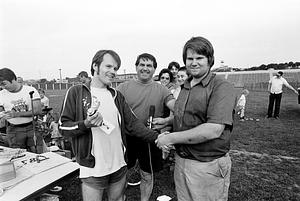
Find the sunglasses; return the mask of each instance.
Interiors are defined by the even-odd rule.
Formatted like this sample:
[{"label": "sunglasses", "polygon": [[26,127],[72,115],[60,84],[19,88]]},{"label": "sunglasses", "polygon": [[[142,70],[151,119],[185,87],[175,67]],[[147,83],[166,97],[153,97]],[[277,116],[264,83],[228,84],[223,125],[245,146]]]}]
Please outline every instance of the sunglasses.
[{"label": "sunglasses", "polygon": [[168,77],[164,77],[163,75],[160,79],[170,80],[170,78]]}]

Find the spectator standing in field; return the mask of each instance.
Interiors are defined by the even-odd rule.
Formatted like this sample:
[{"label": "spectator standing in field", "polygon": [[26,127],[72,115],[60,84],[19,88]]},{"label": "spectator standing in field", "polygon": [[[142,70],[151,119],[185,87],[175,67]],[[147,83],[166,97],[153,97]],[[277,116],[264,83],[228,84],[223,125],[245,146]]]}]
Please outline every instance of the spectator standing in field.
[{"label": "spectator standing in field", "polygon": [[173,94],[175,98],[176,100],[181,90],[181,88],[184,82],[188,77],[187,72],[187,70],[185,66],[181,67],[180,67],[177,74],[177,82],[175,86],[171,91]]},{"label": "spectator standing in field", "polygon": [[[32,152],[37,153],[43,153],[43,138],[38,132],[34,132],[32,123],[33,125],[32,109],[35,115],[41,114],[41,104],[40,97],[37,91],[34,87],[23,85],[21,83],[17,82],[17,78],[14,72],[10,69],[6,68],[2,68],[0,71],[0,84],[4,89],[0,93],[0,105],[4,107],[5,115],[1,118],[5,118],[7,122],[7,138],[9,147],[16,148],[23,148],[27,149]],[[30,96],[29,92],[33,92],[33,96],[32,101]],[[36,140],[35,142],[34,133],[36,134]]]},{"label": "spectator standing in field", "polygon": [[44,89],[40,89],[42,88],[38,89],[39,94],[41,98],[42,109],[48,108],[49,106],[49,101],[48,97],[45,96],[45,92]]},{"label": "spectator standing in field", "polygon": [[237,102],[237,106],[236,104],[237,109],[237,113],[239,116],[241,121],[244,121],[245,119],[245,110],[246,102],[246,98],[249,94],[249,91],[247,89],[243,89],[241,93],[241,95]]},{"label": "spectator standing in field", "polygon": [[51,131],[51,144],[53,144],[59,147],[59,148],[64,150],[64,144],[63,137],[60,132],[58,127],[59,127],[58,121],[59,119],[59,115],[57,113],[53,113],[53,119],[50,123],[49,128]]},{"label": "spectator standing in field", "polygon": [[[168,107],[172,112],[175,100],[172,94],[168,89],[157,82],[153,81],[153,75],[157,67],[157,63],[155,57],[147,52],[138,56],[135,63],[138,80],[130,80],[118,86],[117,90],[121,92],[137,117],[139,119],[146,125],[149,118],[149,109],[151,105],[155,106],[155,112],[154,117],[157,118],[154,122],[163,127],[167,125],[171,118],[171,117],[162,118],[164,114],[164,106]],[[132,167],[136,164],[136,160],[138,160],[140,166],[141,182],[140,187],[141,201],[148,201],[151,195],[153,187],[153,172],[157,172],[161,170],[163,165],[162,156],[162,152],[156,147],[154,143],[148,144],[135,137],[127,136],[128,148],[128,155],[129,159],[128,168]]]},{"label": "spectator standing in field", "polygon": [[88,75],[89,74],[85,71],[81,71],[78,75],[79,76],[77,76],[82,84],[90,85],[91,79]]},{"label": "spectator standing in field", "polygon": [[283,73],[282,71],[278,71],[278,73],[269,80],[268,89],[269,93],[270,91],[269,98],[269,102],[268,109],[267,118],[271,118],[272,117],[274,104],[275,103],[274,116],[275,120],[279,118],[280,106],[282,95],[282,89],[283,85],[292,90],[295,94],[299,95],[298,94],[297,90],[292,87],[286,80],[286,79],[282,77]]},{"label": "spectator standing in field", "polygon": [[82,195],[84,201],[97,200],[102,200],[103,193],[106,188],[109,200],[123,201],[126,182],[128,144],[125,135],[133,135],[141,138],[149,142],[153,142],[157,138],[157,134],[153,131],[145,127],[135,116],[125,100],[124,96],[119,92],[110,87],[112,80],[115,78],[117,70],[120,68],[121,62],[119,55],[115,52],[111,50],[99,50],[92,59],[91,69],[92,79],[90,86],[83,84],[73,86],[69,88],[65,96],[60,121],[60,126],[63,136],[71,137],[72,141],[72,147],[75,153],[76,160],[80,166],[80,172],[79,176],[82,182]]},{"label": "spectator standing in field", "polygon": [[174,113],[173,133],[160,136],[157,141],[157,145],[162,148],[166,148],[171,145],[175,145],[176,150],[175,163],[174,178],[177,196],[178,201],[203,201],[216,200],[221,201],[228,199],[228,191],[230,182],[231,160],[228,153],[230,148],[230,135],[233,125],[233,110],[235,106],[235,97],[233,85],[226,80],[215,75],[210,70],[214,63],[214,51],[213,47],[209,41],[202,37],[192,37],[185,45],[183,49],[183,59],[190,77],[186,80],[176,101]]},{"label": "spectator standing in field", "polygon": [[174,80],[173,75],[170,70],[166,69],[162,69],[159,74],[158,77],[158,79],[162,85],[166,87],[170,90],[174,87],[173,80],[173,78]]}]

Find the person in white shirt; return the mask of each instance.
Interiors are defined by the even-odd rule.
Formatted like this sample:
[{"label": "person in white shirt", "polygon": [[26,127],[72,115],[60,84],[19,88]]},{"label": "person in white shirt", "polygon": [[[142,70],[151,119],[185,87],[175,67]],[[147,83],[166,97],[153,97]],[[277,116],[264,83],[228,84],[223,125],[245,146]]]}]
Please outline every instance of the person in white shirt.
[{"label": "person in white shirt", "polygon": [[154,142],[159,134],[147,127],[136,117],[120,92],[110,87],[121,65],[121,60],[118,54],[112,50],[99,50],[92,59],[91,70],[92,79],[90,84],[80,84],[72,86],[66,93],[59,122],[61,132],[64,137],[70,137],[72,141],[72,149],[75,153],[76,161],[80,166],[79,177],[82,183],[82,193],[83,201],[102,200],[105,190],[109,201],[123,201],[125,197],[126,178],[128,161],[128,143],[126,135],[136,136],[148,142]]},{"label": "person in white shirt", "polygon": [[10,69],[6,68],[2,68],[0,71],[0,84],[3,89],[0,93],[0,105],[2,106],[0,110],[0,119],[5,119],[7,123],[6,131],[7,135],[7,139],[9,147],[14,148],[22,148],[35,153],[43,153],[43,139],[41,135],[33,129],[34,124],[33,119],[33,115],[41,115],[41,105],[40,96],[35,88],[30,86],[26,86],[21,83],[17,81],[17,78],[14,72]]},{"label": "person in white shirt", "polygon": [[237,103],[237,112],[238,110],[237,114],[239,115],[241,121],[244,121],[245,117],[244,118],[245,114],[246,98],[247,95],[248,97],[249,91],[247,89],[243,89],[241,93],[241,95]]},{"label": "person in white shirt", "polygon": [[270,91],[269,100],[269,104],[268,109],[267,118],[271,118],[272,116],[274,104],[275,102],[274,118],[278,119],[279,117],[280,106],[282,95],[282,89],[283,85],[292,90],[298,95],[298,92],[290,85],[289,85],[287,81],[282,77],[283,73],[284,72],[280,71],[278,73],[269,80],[268,89],[269,93]]}]

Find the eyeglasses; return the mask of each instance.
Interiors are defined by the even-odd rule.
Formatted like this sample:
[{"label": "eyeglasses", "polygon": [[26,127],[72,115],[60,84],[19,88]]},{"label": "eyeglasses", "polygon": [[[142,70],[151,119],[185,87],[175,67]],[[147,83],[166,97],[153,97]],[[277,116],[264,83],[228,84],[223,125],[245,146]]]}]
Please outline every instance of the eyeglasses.
[{"label": "eyeglasses", "polygon": [[168,77],[164,77],[163,75],[160,79],[170,80],[170,78]]}]

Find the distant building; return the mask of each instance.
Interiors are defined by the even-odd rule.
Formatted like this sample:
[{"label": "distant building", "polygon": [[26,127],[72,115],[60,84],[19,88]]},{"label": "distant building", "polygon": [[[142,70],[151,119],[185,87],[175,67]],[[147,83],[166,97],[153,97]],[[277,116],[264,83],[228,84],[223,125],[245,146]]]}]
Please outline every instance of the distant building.
[{"label": "distant building", "polygon": [[59,83],[68,83],[68,80],[66,79],[61,79],[63,80],[57,79],[56,78],[56,82]]},{"label": "distant building", "polygon": [[130,73],[126,74],[118,74],[116,75],[116,79],[123,80],[137,79],[137,74],[135,73]]}]

